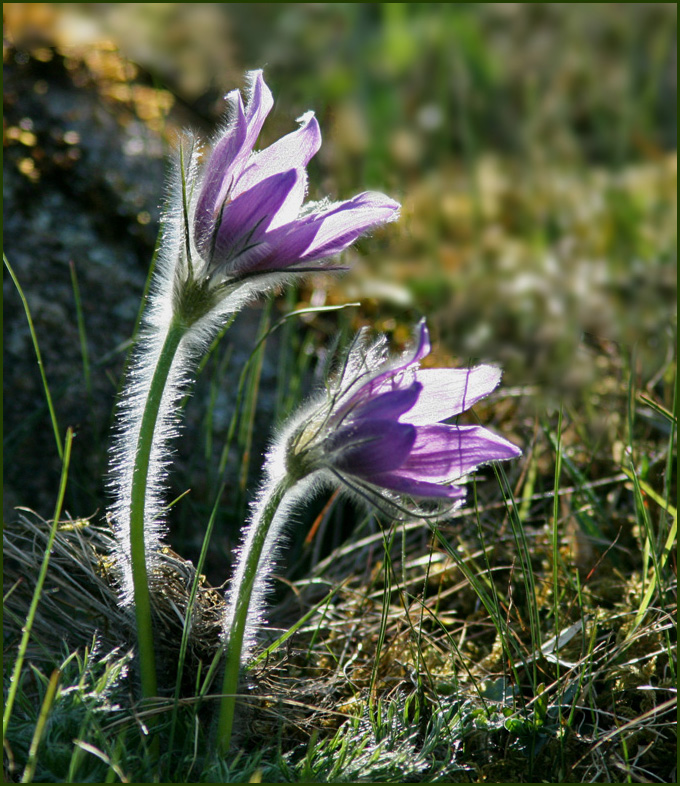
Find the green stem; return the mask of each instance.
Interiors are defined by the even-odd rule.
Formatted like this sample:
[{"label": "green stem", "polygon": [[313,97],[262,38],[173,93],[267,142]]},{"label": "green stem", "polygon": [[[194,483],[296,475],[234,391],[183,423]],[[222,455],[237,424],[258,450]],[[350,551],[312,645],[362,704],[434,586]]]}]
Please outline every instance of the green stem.
[{"label": "green stem", "polygon": [[254,528],[254,535],[245,546],[246,552],[241,556],[245,561],[244,573],[234,602],[235,610],[231,626],[226,639],[227,654],[222,687],[222,696],[218,724],[218,745],[220,754],[226,754],[229,748],[232,731],[243,643],[253,589],[256,580],[264,543],[281,501],[294,482],[288,476],[270,491],[268,498],[260,508],[259,518],[251,523]]},{"label": "green stem", "polygon": [[150,458],[158,416],[166,386],[168,376],[180,342],[187,330],[182,322],[173,320],[168,330],[151,382],[141,422],[135,457],[130,504],[130,538],[131,560],[139,658],[143,698],[147,699],[157,695],[157,686],[150,596],[146,562],[145,535],[145,512]]}]

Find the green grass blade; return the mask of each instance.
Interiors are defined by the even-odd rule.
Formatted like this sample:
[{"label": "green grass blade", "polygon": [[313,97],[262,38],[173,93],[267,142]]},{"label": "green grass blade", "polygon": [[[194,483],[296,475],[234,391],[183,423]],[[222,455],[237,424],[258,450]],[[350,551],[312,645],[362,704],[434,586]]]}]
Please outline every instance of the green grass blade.
[{"label": "green grass blade", "polygon": [[[502,464],[494,464],[493,467],[503,494],[509,521],[522,568],[523,579],[529,612],[529,623],[531,639],[532,654],[539,653],[542,644],[540,630],[540,622],[536,588],[533,569],[531,561],[531,552],[524,527],[519,515],[512,489]],[[534,688],[537,683],[537,674],[536,657],[531,660],[534,677]]]},{"label": "green grass blade", "polygon": [[[480,569],[470,560],[462,558],[457,549],[448,540],[443,533],[434,523],[430,523],[430,527],[441,545],[454,562],[470,585],[485,608],[499,634],[516,681],[520,684],[520,676],[517,670],[516,661],[526,664],[526,660],[516,639],[505,618],[497,596],[494,583],[484,571]],[[485,552],[486,548],[482,543],[482,547]],[[487,590],[487,586],[491,589],[491,593]],[[468,562],[472,562],[472,567]]]},{"label": "green grass blade", "polygon": [[675,446],[677,439],[677,423],[678,389],[677,370],[674,378],[673,407],[669,440],[666,465],[664,494],[667,500],[670,496],[672,480],[673,461],[677,462],[677,457],[675,454]]},{"label": "green grass blade", "polygon": [[[663,592],[662,579],[662,573],[677,536],[677,509],[669,504],[646,483],[638,478],[634,471],[623,469],[633,483],[637,509],[641,512],[645,530],[647,534],[646,542],[650,544],[650,552],[654,569],[653,574],[639,605],[631,635],[638,628],[644,617],[657,587]],[[648,496],[672,517],[672,522],[663,547],[660,556],[653,544],[651,526],[647,509],[644,501],[643,494]]]},{"label": "green grass blade", "polygon": [[241,505],[245,504],[245,492],[250,464],[255,415],[257,406],[266,339],[269,335],[271,313],[273,302],[271,297],[267,302],[262,315],[256,348],[251,356],[253,360],[251,372],[249,376],[243,410],[240,418],[239,441],[241,448],[241,463],[239,475],[239,487],[242,499]]},{"label": "green grass blade", "polygon": [[207,525],[186,608],[179,653],[171,722],[170,739],[168,749],[172,752],[178,717],[181,684],[188,645],[193,610],[198,590],[199,583],[207,555],[210,541],[219,506],[219,503],[227,483],[223,482],[218,490],[210,517]]},{"label": "green grass blade", "polygon": [[23,783],[31,783],[34,775],[37,764],[37,756],[38,750],[45,728],[46,723],[55,697],[61,674],[60,669],[55,669],[51,675],[41,707],[29,750],[27,763],[21,781]]},{"label": "green grass blade", "polygon": [[[392,588],[392,566],[390,553],[396,530],[393,526],[388,533],[382,532],[385,558],[383,563],[384,581],[384,588],[380,624],[376,646],[376,653],[369,686],[369,698],[368,709],[372,724],[376,725],[376,692],[375,688],[379,671],[382,652],[386,636],[390,607]],[[381,704],[377,702],[378,712]]]},{"label": "green grass blade", "polygon": [[558,417],[557,432],[555,442],[555,460],[553,494],[553,519],[551,533],[552,540],[553,584],[553,610],[556,641],[559,641],[560,622],[559,613],[559,591],[558,570],[560,562],[559,547],[559,490],[562,467],[562,430],[563,412],[560,406]]},{"label": "green grass blade", "polygon": [[47,380],[36,334],[28,303],[20,284],[6,256],[3,253],[3,260],[5,265],[8,270],[23,304],[27,319],[41,377],[49,411],[59,458],[63,460],[64,451],[60,435],[60,431],[49,387]]},{"label": "green grass blade", "polygon": [[330,589],[327,595],[315,605],[287,630],[271,644],[252,659],[247,668],[251,669],[259,663],[266,660],[270,655],[280,647],[315,615],[319,609],[330,602],[337,592],[343,588],[347,582],[343,582]]},{"label": "green grass blade", "polygon": [[86,333],[79,286],[74,262],[71,260],[69,264],[72,285],[76,310],[77,323],[80,343],[84,377],[88,398],[92,397],[92,387],[89,357]]}]

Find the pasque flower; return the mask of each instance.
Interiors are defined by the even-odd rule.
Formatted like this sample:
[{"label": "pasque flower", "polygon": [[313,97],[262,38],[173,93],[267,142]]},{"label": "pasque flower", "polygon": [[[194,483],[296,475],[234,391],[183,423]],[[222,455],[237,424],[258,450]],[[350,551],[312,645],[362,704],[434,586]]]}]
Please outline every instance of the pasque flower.
[{"label": "pasque flower", "polygon": [[328,259],[344,250],[365,232],[398,217],[399,204],[381,193],[365,192],[343,202],[324,201],[304,204],[307,188],[306,166],[320,148],[321,136],[318,123],[311,110],[299,118],[299,128],[260,152],[252,151],[274,101],[260,70],[248,74],[248,99],[245,105],[238,89],[227,95],[228,121],[208,152],[201,157],[200,146],[188,138],[181,149],[182,220],[180,225],[185,236],[180,244],[175,291],[177,305],[185,310],[195,308],[197,289],[211,309],[225,298],[229,306],[285,279],[287,275],[329,268]]},{"label": "pasque flower", "polygon": [[314,473],[342,483],[345,487],[380,506],[385,502],[390,508],[408,507],[411,500],[443,500],[458,504],[465,498],[465,489],[453,483],[487,462],[515,458],[522,452],[505,439],[478,425],[454,425],[441,422],[463,412],[495,389],[501,378],[500,369],[483,364],[469,369],[420,368],[420,361],[431,351],[427,325],[421,321],[414,347],[398,358],[389,359],[384,336],[371,344],[365,332],[357,337],[338,375],[322,398],[300,414],[299,423],[293,426],[283,448],[288,472],[301,477]]},{"label": "pasque flower", "polygon": [[265,463],[266,477],[251,512],[229,591],[223,629],[227,655],[219,723],[220,749],[227,751],[232,729],[239,666],[247,661],[262,619],[263,600],[291,507],[307,495],[311,486],[319,481],[337,485],[384,510],[397,515],[426,513],[422,503],[435,502],[455,506],[462,504],[466,491],[455,482],[485,463],[518,457],[521,452],[515,445],[481,426],[448,424],[441,422],[461,413],[494,390],[501,379],[500,369],[485,364],[468,369],[422,369],[419,362],[430,352],[429,334],[424,321],[420,322],[414,347],[399,357],[390,358],[384,336],[372,342],[365,330],[356,337],[336,374],[322,394],[300,410],[282,430]]},{"label": "pasque flower", "polygon": [[328,267],[328,259],[345,249],[363,233],[398,216],[398,204],[382,194],[366,192],[344,202],[303,205],[307,190],[306,166],[321,144],[319,127],[311,111],[300,118],[300,128],[260,152],[253,152],[257,138],[274,101],[259,70],[249,73],[248,99],[245,105],[238,90],[228,94],[229,118],[209,151],[203,153],[199,141],[187,134],[180,141],[174,177],[169,190],[155,272],[140,334],[119,405],[111,466],[111,485],[114,499],[109,514],[116,536],[115,563],[117,567],[121,603],[135,608],[143,697],[152,697],[157,693],[150,587],[156,589],[160,550],[165,532],[163,494],[170,454],[168,444],[177,432],[179,402],[190,386],[197,361],[226,321],[249,299],[297,275]]}]

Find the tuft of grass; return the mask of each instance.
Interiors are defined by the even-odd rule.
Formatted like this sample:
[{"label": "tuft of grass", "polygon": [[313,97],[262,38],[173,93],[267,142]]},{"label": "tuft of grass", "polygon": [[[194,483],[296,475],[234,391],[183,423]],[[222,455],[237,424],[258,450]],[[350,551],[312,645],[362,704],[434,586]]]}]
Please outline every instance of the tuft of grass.
[{"label": "tuft of grass", "polygon": [[[212,742],[212,718],[218,697],[208,692],[223,598],[199,577],[209,541],[196,570],[168,549],[164,597],[155,598],[164,663],[162,684],[168,698],[141,713],[130,701],[132,622],[118,610],[107,566],[108,530],[82,520],[61,521],[54,531],[49,570],[34,620],[24,676],[17,684],[7,736],[11,771],[54,782],[153,780],[145,730],[150,720],[167,743],[158,765],[167,782],[289,782],[437,782],[529,782],[550,773],[557,782],[671,781],[675,757],[675,577],[671,553],[676,539],[676,511],[654,481],[653,467],[666,465],[671,438],[662,428],[660,440],[639,418],[631,423],[634,464],[609,444],[584,445],[573,414],[547,414],[519,477],[478,478],[468,506],[432,528],[416,520],[385,529],[373,516],[354,518],[354,529],[331,550],[317,542],[353,509],[333,498],[312,525],[307,546],[281,582],[280,601],[269,616],[276,621],[242,686],[235,754],[218,761]],[[6,531],[7,630],[17,641],[33,595],[27,576],[36,575],[48,547],[50,527],[33,515]],[[627,382],[616,395],[622,404],[630,398]],[[54,619],[69,619],[64,629],[55,630]],[[66,636],[70,647],[65,656],[59,637]],[[588,479],[598,461],[599,478]]]}]

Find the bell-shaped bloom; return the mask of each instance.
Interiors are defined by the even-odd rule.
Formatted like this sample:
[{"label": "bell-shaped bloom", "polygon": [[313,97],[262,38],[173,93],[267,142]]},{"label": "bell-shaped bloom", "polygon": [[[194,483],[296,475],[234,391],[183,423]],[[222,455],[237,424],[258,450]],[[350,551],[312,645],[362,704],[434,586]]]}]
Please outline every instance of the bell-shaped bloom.
[{"label": "bell-shaped bloom", "polygon": [[[176,436],[178,403],[189,389],[198,360],[237,311],[253,298],[308,271],[330,268],[329,259],[346,248],[363,233],[398,217],[399,204],[382,194],[366,192],[344,202],[304,204],[307,188],[307,165],[321,145],[319,126],[311,111],[300,118],[299,128],[260,152],[253,152],[260,132],[274,102],[260,70],[249,73],[247,101],[235,90],[226,97],[229,108],[226,124],[207,150],[190,133],[181,137],[163,218],[154,272],[139,337],[118,412],[110,481],[114,499],[111,514],[116,536],[122,603],[149,607],[140,588],[152,581],[165,530],[164,483],[170,459],[169,442]],[[146,661],[151,674],[153,663],[147,652]]]},{"label": "bell-shaped bloom", "polygon": [[283,272],[305,272],[329,267],[321,262],[341,252],[365,232],[398,217],[399,204],[381,193],[365,192],[346,201],[303,204],[307,191],[307,164],[320,148],[321,136],[318,122],[310,110],[299,119],[299,128],[260,152],[254,152],[254,146],[274,101],[260,70],[249,73],[248,99],[245,105],[238,89],[228,94],[228,123],[199,163],[196,151],[190,157],[190,192],[187,196],[187,230],[191,236],[190,251],[195,274],[207,276],[217,283],[245,280]]},{"label": "bell-shaped bloom", "polygon": [[357,336],[324,394],[297,413],[281,431],[267,458],[264,481],[252,507],[229,590],[223,628],[228,654],[222,691],[224,696],[219,728],[225,745],[230,736],[239,664],[247,662],[263,618],[264,596],[292,507],[305,499],[317,481],[338,485],[392,515],[428,515],[427,502],[454,508],[462,503],[466,491],[455,482],[485,463],[519,457],[519,447],[478,425],[455,425],[442,422],[463,412],[495,389],[502,375],[496,367],[482,365],[468,369],[422,369],[419,362],[430,352],[429,334],[424,321],[419,326],[414,346],[398,358],[390,358],[384,336],[371,344],[365,330]]},{"label": "bell-shaped bloom", "polygon": [[454,483],[487,462],[516,458],[521,454],[520,448],[479,425],[456,425],[442,422],[465,411],[496,388],[501,378],[501,371],[494,366],[482,365],[467,369],[421,368],[419,363],[430,351],[429,331],[422,320],[414,347],[398,358],[389,359],[384,337],[371,345],[361,333],[350,349],[339,374],[330,384],[325,396],[300,414],[287,436],[285,451],[288,473],[303,477],[317,472],[329,479],[339,480],[345,487],[378,505],[383,501],[391,507],[413,509],[410,500],[442,500],[457,505],[465,498],[465,489]]}]

